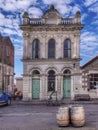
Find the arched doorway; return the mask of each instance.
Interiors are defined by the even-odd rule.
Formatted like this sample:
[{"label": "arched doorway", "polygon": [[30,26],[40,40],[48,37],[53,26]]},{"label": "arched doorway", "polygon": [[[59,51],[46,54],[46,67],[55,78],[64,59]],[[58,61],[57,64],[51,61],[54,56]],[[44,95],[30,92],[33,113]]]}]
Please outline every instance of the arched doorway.
[{"label": "arched doorway", "polygon": [[70,74],[71,76],[71,71],[68,69],[64,71],[63,74],[64,75],[63,80],[63,97],[66,98],[70,98],[71,96],[71,78]]},{"label": "arched doorway", "polygon": [[32,73],[32,78],[33,76],[32,81],[32,98],[35,99],[39,99],[40,97],[40,76],[39,78],[40,72],[38,70],[34,70]]},{"label": "arched doorway", "polygon": [[55,90],[55,71],[54,70],[50,70],[48,73],[48,92],[56,91]]}]

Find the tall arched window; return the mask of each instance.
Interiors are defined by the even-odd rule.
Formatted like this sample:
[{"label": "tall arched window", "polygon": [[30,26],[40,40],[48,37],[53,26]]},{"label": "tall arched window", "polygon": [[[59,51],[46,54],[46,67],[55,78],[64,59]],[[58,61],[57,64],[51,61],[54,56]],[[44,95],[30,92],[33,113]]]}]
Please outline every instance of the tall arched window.
[{"label": "tall arched window", "polygon": [[50,39],[48,43],[48,58],[55,58],[55,40],[54,39]]},{"label": "tall arched window", "polygon": [[54,91],[55,91],[55,72],[52,70],[51,69],[48,73],[48,91],[51,91],[49,92]]},{"label": "tall arched window", "polygon": [[40,40],[36,39],[33,41],[32,48],[32,58],[34,59],[38,59],[39,57],[40,46],[39,45],[39,41]]},{"label": "tall arched window", "polygon": [[64,42],[64,58],[71,58],[71,43],[70,39],[66,39]]}]

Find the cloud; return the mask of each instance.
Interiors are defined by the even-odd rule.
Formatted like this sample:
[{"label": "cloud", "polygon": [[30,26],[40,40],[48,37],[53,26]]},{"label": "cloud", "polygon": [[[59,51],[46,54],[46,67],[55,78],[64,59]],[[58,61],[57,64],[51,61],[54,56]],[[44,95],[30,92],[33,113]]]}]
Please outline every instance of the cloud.
[{"label": "cloud", "polygon": [[89,8],[89,11],[97,13],[98,11],[98,2],[97,4],[92,6],[92,7]]},{"label": "cloud", "polygon": [[56,1],[58,0],[43,0],[44,4],[49,4],[49,5],[53,4],[54,5],[58,5],[69,4],[74,0],[62,0]]},{"label": "cloud", "polygon": [[84,23],[88,15],[87,13],[83,13],[81,16],[81,22],[83,22]]},{"label": "cloud", "polygon": [[82,58],[81,65],[85,64],[86,63],[93,58],[98,55],[98,45],[97,34],[96,36],[94,32],[90,32],[86,31],[81,34],[80,51],[80,54]]},{"label": "cloud", "polygon": [[84,5],[86,6],[90,6],[96,3],[98,1],[96,0],[85,0]]},{"label": "cloud", "polygon": [[13,11],[26,10],[28,9],[30,5],[35,4],[37,0],[0,0],[0,8],[4,10],[5,11]]},{"label": "cloud", "polygon": [[58,11],[63,15],[66,14],[66,15],[69,14],[72,8],[69,4],[74,0],[58,0],[60,1],[54,0],[43,0],[44,5],[45,4],[52,5],[53,4]]},{"label": "cloud", "polygon": [[98,44],[97,35],[96,35],[92,32],[88,32],[86,31],[82,33],[81,36],[81,55],[87,55],[87,57],[90,57],[98,54],[97,53],[95,50],[98,48]]},{"label": "cloud", "polygon": [[32,7],[28,9],[29,16],[35,18],[41,17],[43,13],[41,9],[34,7]]}]

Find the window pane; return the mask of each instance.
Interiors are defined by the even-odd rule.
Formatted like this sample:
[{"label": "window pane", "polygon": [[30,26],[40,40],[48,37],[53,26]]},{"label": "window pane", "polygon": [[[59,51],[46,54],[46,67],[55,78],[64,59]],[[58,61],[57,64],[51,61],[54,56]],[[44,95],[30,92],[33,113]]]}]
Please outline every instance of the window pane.
[{"label": "window pane", "polygon": [[89,83],[90,81],[90,89],[96,89],[97,88],[98,80],[98,74],[90,74]]},{"label": "window pane", "polygon": [[49,39],[48,48],[48,58],[55,58],[55,41],[56,40],[52,39],[50,41]]},{"label": "window pane", "polygon": [[67,38],[64,42],[64,58],[70,58],[71,56],[71,41],[68,39]]},{"label": "window pane", "polygon": [[64,58],[68,58],[68,50],[64,50]]},{"label": "window pane", "polygon": [[39,58],[39,40],[37,39],[36,38],[33,42],[33,58]]}]

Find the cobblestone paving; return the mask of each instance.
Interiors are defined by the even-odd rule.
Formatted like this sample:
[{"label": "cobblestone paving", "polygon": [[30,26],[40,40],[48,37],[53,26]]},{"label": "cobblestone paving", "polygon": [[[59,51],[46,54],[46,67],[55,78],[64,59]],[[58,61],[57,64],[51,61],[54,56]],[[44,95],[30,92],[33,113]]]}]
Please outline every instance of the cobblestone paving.
[{"label": "cobblestone paving", "polygon": [[[14,102],[13,102],[11,106],[0,107],[0,130],[98,130],[98,105],[96,104],[85,104],[83,105],[85,110],[86,116],[86,123],[84,127],[77,128],[71,127],[73,126],[65,127],[58,127],[56,121],[56,113],[59,107],[55,107],[49,106],[51,107],[44,105],[31,105],[33,104],[25,105],[19,105]],[[65,106],[67,105],[62,105]]]}]

